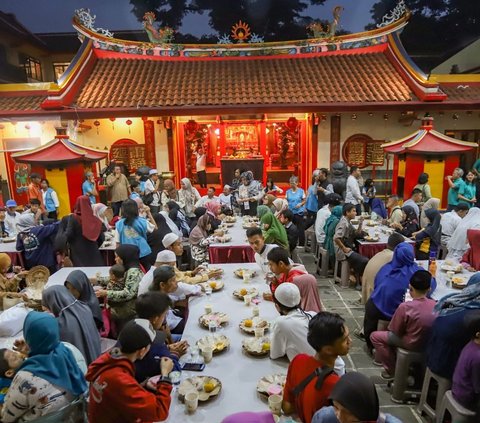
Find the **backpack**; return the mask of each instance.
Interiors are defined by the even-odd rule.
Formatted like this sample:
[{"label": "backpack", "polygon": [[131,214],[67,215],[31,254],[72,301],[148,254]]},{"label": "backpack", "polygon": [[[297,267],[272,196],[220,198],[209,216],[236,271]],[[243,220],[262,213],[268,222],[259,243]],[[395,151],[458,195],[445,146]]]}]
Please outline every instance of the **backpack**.
[{"label": "backpack", "polygon": [[334,369],[327,367],[321,367],[317,368],[297,385],[292,391],[294,396],[298,397],[300,394],[313,379],[317,378],[315,385],[315,390],[320,390],[326,378],[330,375],[334,373]]}]

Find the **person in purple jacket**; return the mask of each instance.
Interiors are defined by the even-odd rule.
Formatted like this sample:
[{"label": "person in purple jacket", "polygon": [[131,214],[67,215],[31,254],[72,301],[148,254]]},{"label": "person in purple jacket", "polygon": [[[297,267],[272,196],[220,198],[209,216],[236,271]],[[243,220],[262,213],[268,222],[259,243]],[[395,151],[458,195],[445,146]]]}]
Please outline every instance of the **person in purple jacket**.
[{"label": "person in purple jacket", "polygon": [[480,310],[476,310],[471,312],[465,317],[465,321],[468,333],[471,335],[471,340],[466,344],[461,353],[453,374],[452,389],[453,397],[463,406],[473,411],[480,412]]}]

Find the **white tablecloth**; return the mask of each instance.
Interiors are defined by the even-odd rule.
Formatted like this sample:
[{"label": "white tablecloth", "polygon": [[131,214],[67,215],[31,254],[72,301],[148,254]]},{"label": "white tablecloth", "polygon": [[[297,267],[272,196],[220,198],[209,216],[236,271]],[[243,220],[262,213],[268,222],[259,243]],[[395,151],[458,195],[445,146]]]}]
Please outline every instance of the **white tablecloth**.
[{"label": "white tablecloth", "polygon": [[[239,267],[259,270],[255,264],[224,264],[211,266],[216,268],[220,267],[225,271],[222,279],[225,283],[223,290],[213,294],[209,297],[205,296],[191,299],[189,305],[189,317],[183,336],[192,345],[200,338],[208,334],[208,330],[199,327],[198,319],[204,312],[205,304],[211,304],[214,311],[219,311],[227,313],[230,320],[228,325],[220,332],[228,337],[231,342],[230,349],[214,357],[211,363],[207,364],[203,372],[183,372],[182,378],[198,375],[214,376],[221,381],[223,387],[219,397],[200,405],[195,414],[191,416],[185,414],[183,403],[179,402],[177,392],[173,393],[170,415],[167,422],[172,423],[187,422],[198,422],[219,423],[225,417],[236,412],[247,411],[269,411],[267,402],[259,398],[256,392],[257,381],[263,376],[275,373],[287,373],[288,364],[286,360],[271,360],[267,357],[263,358],[257,358],[245,355],[242,351],[242,340],[249,336],[240,331],[238,325],[242,319],[250,317],[252,313],[252,306],[248,307],[242,302],[234,298],[232,294],[235,289],[243,285],[243,281],[233,276],[233,271]],[[263,301],[259,304],[260,315],[270,321],[279,316],[272,302]],[[256,287],[260,294],[268,289],[263,277],[257,275],[249,284]]]},{"label": "white tablecloth", "polygon": [[226,235],[231,237],[231,241],[223,243],[216,242],[209,245],[212,247],[249,247],[249,245],[246,236],[246,229],[243,228],[243,219],[237,216],[237,220],[232,227],[227,227],[228,231]]},{"label": "white tablecloth", "polygon": [[12,242],[4,243],[2,241],[0,244],[0,253],[20,253],[20,252],[16,250],[16,241]]},{"label": "white tablecloth", "polygon": [[[444,262],[443,260],[437,260],[437,265],[436,278],[437,286],[436,290],[432,293],[432,298],[438,301],[438,300],[442,298],[448,294],[461,292],[461,290],[453,288],[452,289],[451,282],[447,281],[447,276],[446,271],[441,270],[441,267]],[[464,270],[460,273],[456,274],[456,276],[461,276],[467,280],[475,273]],[[424,268],[424,269],[428,270],[428,261],[418,261],[418,264]]]},{"label": "white tablecloth", "polygon": [[110,267],[106,266],[102,266],[100,267],[65,267],[61,269],[49,277],[46,286],[47,287],[55,285],[63,285],[67,276],[74,270],[80,270],[84,272],[88,277],[95,277],[98,271],[103,276],[108,276]]}]

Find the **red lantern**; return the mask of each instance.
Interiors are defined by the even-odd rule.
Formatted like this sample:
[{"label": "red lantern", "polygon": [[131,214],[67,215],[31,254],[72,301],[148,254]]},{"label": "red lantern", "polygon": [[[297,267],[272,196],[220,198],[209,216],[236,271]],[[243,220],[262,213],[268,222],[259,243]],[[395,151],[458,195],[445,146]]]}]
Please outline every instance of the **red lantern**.
[{"label": "red lantern", "polygon": [[114,130],[114,121],[117,119],[114,117],[110,117],[109,119],[112,123],[112,130]]},{"label": "red lantern", "polygon": [[129,135],[131,132],[130,127],[132,124],[133,122],[131,121],[133,120],[127,119],[125,123],[127,124],[129,131]]},{"label": "red lantern", "polygon": [[141,118],[143,122],[144,122],[148,121],[148,117],[146,116],[142,116],[142,118]]},{"label": "red lantern", "polygon": [[198,124],[195,120],[191,119],[185,124],[185,127],[188,133],[190,133],[195,132],[198,128]]},{"label": "red lantern", "polygon": [[100,121],[96,120],[93,122],[93,123],[96,128],[97,132],[97,136],[99,133],[98,128],[100,125]]},{"label": "red lantern", "polygon": [[287,128],[291,131],[294,131],[298,126],[298,121],[295,117],[291,117],[287,120],[286,124]]}]

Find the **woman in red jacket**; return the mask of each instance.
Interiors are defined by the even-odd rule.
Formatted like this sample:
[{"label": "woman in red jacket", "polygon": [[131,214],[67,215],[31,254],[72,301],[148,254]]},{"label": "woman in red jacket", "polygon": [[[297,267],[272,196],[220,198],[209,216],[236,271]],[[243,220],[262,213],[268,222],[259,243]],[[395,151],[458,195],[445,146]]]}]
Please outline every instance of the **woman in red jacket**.
[{"label": "woman in red jacket", "polygon": [[89,394],[90,399],[88,409],[89,421],[107,423],[124,423],[139,422],[146,423],[167,420],[171,399],[172,385],[168,376],[174,367],[171,358],[162,357],[160,364],[160,371],[161,377],[152,392],[145,389],[135,380],[135,371],[134,362],[143,358],[147,353],[156,335],[155,331],[147,319],[136,319],[127,323],[121,331],[118,339],[120,347],[102,355],[88,367],[86,378],[90,383]]}]

